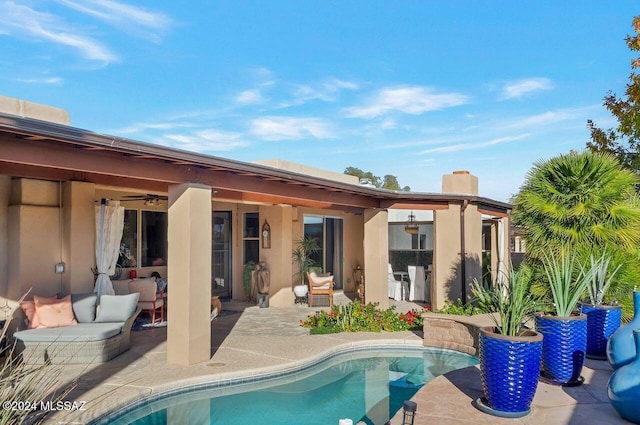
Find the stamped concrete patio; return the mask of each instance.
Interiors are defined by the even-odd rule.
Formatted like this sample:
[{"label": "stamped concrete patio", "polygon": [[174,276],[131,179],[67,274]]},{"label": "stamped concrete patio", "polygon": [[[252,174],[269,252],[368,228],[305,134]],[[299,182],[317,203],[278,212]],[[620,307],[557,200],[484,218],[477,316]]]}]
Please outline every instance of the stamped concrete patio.
[{"label": "stamped concrete patio", "polygon": [[[86,367],[77,365],[65,366],[63,374],[67,382],[77,377],[78,386],[66,399],[86,402],[84,411],[60,412],[46,422],[61,424],[85,424],[145,396],[179,387],[230,378],[254,376],[261,373],[284,370],[316,361],[326,357],[338,349],[376,344],[423,345],[422,334],[413,332],[310,335],[308,330],[299,326],[299,321],[318,309],[299,305],[293,307],[261,309],[245,303],[231,302],[222,304],[225,312],[212,323],[212,356],[210,361],[189,367],[166,364],[166,328],[161,328],[132,332],[132,350],[105,364]],[[472,406],[473,400],[482,395],[478,368],[473,367],[453,372],[435,379],[423,387],[412,399],[419,404],[415,424],[522,424],[535,425],[592,423],[603,424],[626,424],[611,407],[606,397],[606,382],[612,371],[605,362],[588,361],[584,371],[585,385],[575,388],[563,388],[540,384],[530,416],[519,419],[501,419],[481,413]],[[391,301],[401,312],[418,306],[409,303]],[[350,299],[338,293],[335,303],[346,303]],[[390,421],[394,425],[401,425],[401,412]]]}]

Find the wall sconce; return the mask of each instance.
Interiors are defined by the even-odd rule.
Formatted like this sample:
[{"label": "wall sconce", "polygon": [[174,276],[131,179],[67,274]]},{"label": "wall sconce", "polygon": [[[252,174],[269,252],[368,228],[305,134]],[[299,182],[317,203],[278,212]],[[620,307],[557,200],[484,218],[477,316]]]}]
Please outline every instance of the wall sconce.
[{"label": "wall sconce", "polygon": [[270,226],[266,220],[266,218],[262,227],[262,248],[266,249],[270,249],[271,247],[271,231]]}]

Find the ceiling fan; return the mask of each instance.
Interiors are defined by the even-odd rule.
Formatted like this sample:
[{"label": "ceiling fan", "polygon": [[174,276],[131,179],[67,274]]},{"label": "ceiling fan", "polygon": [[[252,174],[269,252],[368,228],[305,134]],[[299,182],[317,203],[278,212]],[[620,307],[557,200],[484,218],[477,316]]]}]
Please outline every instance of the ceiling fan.
[{"label": "ceiling fan", "polygon": [[151,206],[157,206],[162,204],[163,202],[168,200],[167,196],[152,194],[143,194],[139,195],[130,195],[122,197],[121,202],[138,201],[143,201],[144,205]]}]

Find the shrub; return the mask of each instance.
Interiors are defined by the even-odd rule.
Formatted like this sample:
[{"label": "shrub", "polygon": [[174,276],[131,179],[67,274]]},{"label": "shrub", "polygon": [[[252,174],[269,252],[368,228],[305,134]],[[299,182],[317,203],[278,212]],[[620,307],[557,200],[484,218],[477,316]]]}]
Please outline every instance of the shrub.
[{"label": "shrub", "polygon": [[300,325],[310,329],[310,334],[321,334],[343,332],[378,332],[385,331],[390,332],[414,329],[422,329],[422,319],[419,315],[424,311],[412,310],[408,313],[398,314],[394,305],[385,310],[380,310],[377,303],[362,304],[359,300],[344,306],[333,306],[330,311],[319,311],[314,315],[309,315],[306,320],[301,321]]},{"label": "shrub", "polygon": [[471,316],[482,313],[482,312],[478,307],[471,303],[463,304],[461,300],[457,299],[454,304],[449,301],[445,301],[445,306],[442,308],[437,310],[436,313]]}]

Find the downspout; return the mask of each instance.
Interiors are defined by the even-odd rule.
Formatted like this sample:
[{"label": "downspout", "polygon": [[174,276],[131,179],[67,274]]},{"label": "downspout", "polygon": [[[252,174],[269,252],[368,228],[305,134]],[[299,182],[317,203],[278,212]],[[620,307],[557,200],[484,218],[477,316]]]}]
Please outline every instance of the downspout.
[{"label": "downspout", "polygon": [[465,230],[465,211],[470,201],[466,198],[461,206],[460,215],[460,247],[461,269],[461,296],[463,305],[466,305],[467,301],[466,274]]}]

